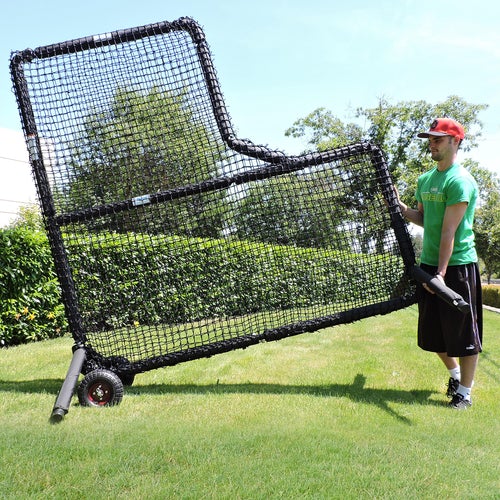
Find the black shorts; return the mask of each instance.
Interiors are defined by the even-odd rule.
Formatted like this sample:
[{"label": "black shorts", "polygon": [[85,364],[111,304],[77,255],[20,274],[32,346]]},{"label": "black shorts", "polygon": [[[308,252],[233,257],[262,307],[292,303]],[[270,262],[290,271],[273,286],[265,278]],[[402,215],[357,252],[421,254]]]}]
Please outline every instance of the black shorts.
[{"label": "black shorts", "polygon": [[[448,266],[445,278],[446,285],[461,295],[470,306],[470,313],[464,314],[441,299],[425,290],[422,286],[418,286],[418,303],[419,309],[418,332],[418,344],[423,350],[440,353],[444,352],[453,357],[462,357],[477,354],[482,351],[482,332],[483,328],[482,311],[482,293],[479,269],[477,263],[455,266]],[[437,267],[421,264],[422,269],[432,275],[436,273]]]}]

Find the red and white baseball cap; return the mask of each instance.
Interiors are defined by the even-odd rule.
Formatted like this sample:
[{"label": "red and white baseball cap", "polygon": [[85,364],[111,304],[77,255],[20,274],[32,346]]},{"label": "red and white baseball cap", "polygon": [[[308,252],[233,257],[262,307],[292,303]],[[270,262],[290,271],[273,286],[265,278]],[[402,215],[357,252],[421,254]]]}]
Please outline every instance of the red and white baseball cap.
[{"label": "red and white baseball cap", "polygon": [[430,127],[428,131],[417,134],[417,137],[422,138],[427,138],[430,136],[450,136],[459,138],[460,140],[464,139],[465,134],[464,129],[461,124],[454,120],[449,118],[439,118],[434,120]]}]

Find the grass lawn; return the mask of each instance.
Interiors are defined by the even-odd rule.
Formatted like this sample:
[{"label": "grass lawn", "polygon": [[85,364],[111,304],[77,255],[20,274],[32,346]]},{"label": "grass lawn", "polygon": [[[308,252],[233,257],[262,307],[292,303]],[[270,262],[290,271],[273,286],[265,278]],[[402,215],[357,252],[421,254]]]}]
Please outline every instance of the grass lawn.
[{"label": "grass lawn", "polygon": [[444,393],[448,375],[436,356],[417,349],[415,337],[417,310],[414,306],[398,312],[250,348],[136,375],[134,386],[127,388],[120,406],[99,409],[79,407],[76,397],[66,418],[56,426],[47,422],[71,359],[71,338],[65,338],[0,350],[0,499],[54,498],[59,499],[251,499],[269,498],[360,499],[376,498],[409,499],[500,499],[500,423],[499,414],[500,359],[500,314],[485,310],[485,343],[476,378],[471,409],[460,413],[447,408]]}]

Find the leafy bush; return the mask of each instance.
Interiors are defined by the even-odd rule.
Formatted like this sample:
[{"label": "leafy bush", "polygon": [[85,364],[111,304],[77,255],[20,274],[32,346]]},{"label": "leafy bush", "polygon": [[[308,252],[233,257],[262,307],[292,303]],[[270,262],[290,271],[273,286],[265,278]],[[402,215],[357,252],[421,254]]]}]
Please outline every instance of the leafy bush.
[{"label": "leafy bush", "polygon": [[23,227],[15,227],[0,230],[0,345],[4,346],[17,344],[62,336],[67,329],[63,306],[60,297],[60,291],[53,267],[49,245],[44,233]]},{"label": "leafy bush", "polygon": [[[67,247],[70,264],[73,270],[81,314],[87,331],[101,331],[133,324],[183,323],[211,317],[231,317],[260,312],[345,302],[352,307],[366,302],[367,295],[374,302],[385,299],[396,289],[398,277],[390,257],[375,255],[340,255],[330,250],[291,247],[244,241],[231,241],[203,238],[168,237],[133,234],[102,233],[89,235],[82,243],[82,233],[75,239],[68,235]],[[23,226],[0,231],[0,341],[2,345],[11,345],[61,336],[68,330],[49,246],[44,233]]]},{"label": "leafy bush", "polygon": [[490,285],[483,285],[482,289],[483,293],[483,303],[486,305],[497,308],[500,308],[500,286]]},{"label": "leafy bush", "polygon": [[226,240],[101,233],[99,245],[89,239],[87,243],[68,247],[71,266],[74,270],[78,296],[85,327],[91,331],[104,330],[132,324],[181,323],[211,317],[230,317],[259,312],[344,302],[351,304],[366,303],[365,296],[369,296],[375,302],[388,297],[397,285],[398,276],[387,257],[372,255],[351,255],[349,259],[330,250],[290,247],[244,241],[230,241]]}]

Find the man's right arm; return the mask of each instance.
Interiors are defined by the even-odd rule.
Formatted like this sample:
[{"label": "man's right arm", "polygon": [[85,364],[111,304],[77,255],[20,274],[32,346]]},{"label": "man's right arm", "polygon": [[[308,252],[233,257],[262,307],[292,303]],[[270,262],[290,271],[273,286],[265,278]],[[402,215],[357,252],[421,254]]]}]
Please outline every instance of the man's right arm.
[{"label": "man's right arm", "polygon": [[424,211],[422,203],[418,203],[417,209],[410,208],[405,204],[402,201],[398,200],[403,215],[406,219],[415,224],[419,226],[423,227],[423,221]]}]

